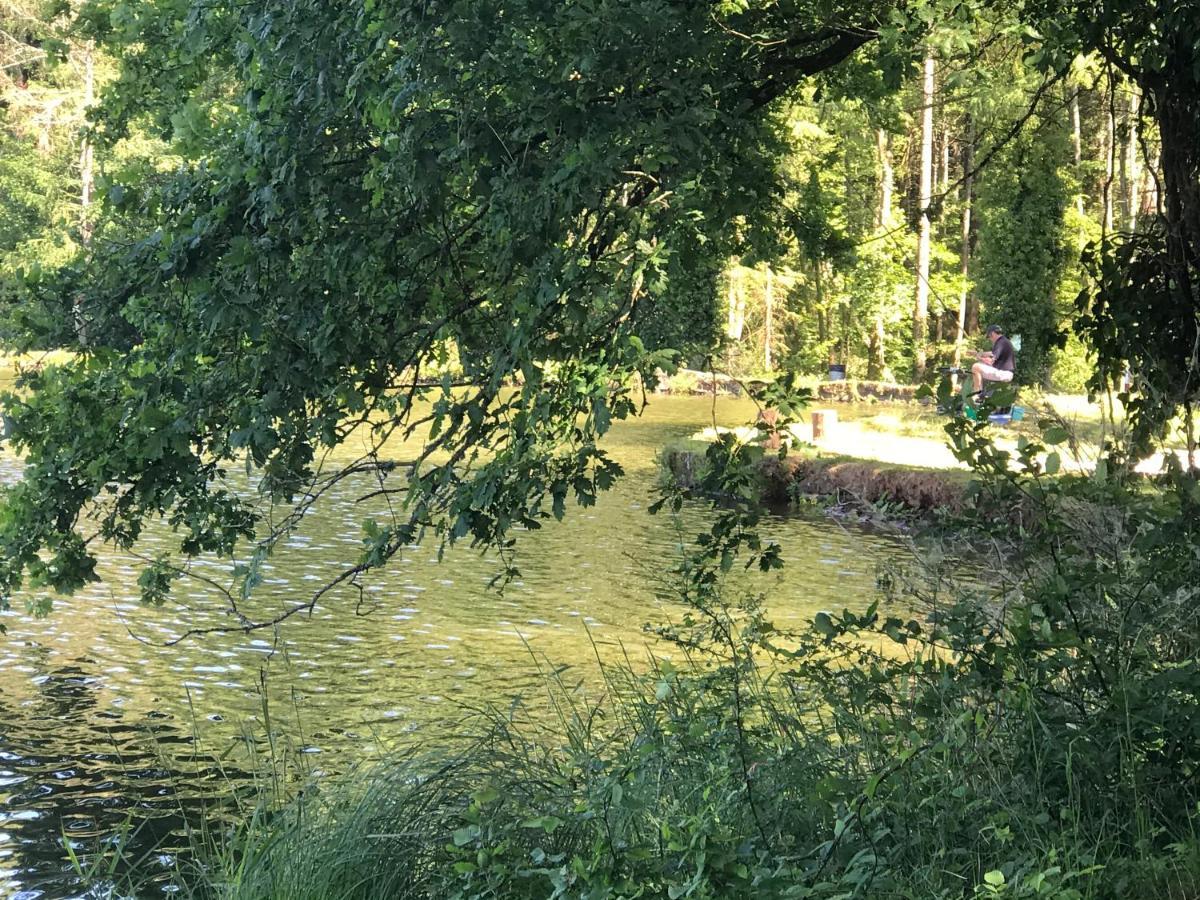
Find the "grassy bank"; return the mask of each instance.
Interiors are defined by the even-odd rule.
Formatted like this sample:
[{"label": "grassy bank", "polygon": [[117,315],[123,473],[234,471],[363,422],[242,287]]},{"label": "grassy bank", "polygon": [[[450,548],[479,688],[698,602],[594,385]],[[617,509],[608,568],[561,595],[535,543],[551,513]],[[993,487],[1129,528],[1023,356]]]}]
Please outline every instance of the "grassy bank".
[{"label": "grassy bank", "polygon": [[[487,722],[487,735],[460,752],[403,757],[346,781],[309,784],[297,802],[261,812],[237,833],[207,846],[203,866],[187,874],[185,895],[285,900],[383,898],[755,898],[1057,898],[1192,898],[1200,888],[1200,850],[1191,808],[1164,810],[1162,793],[1137,790],[1146,771],[1093,769],[1095,733],[1050,736],[1033,728],[1038,712],[1000,691],[920,650],[892,659],[817,633],[779,639],[770,673],[744,657],[698,651],[686,669],[663,667],[647,678],[612,669],[605,697],[590,703],[559,683],[548,685],[548,699],[560,712],[558,728],[543,732],[499,714]],[[739,613],[743,627],[762,633],[763,619]],[[880,619],[875,630],[903,628]]]}]

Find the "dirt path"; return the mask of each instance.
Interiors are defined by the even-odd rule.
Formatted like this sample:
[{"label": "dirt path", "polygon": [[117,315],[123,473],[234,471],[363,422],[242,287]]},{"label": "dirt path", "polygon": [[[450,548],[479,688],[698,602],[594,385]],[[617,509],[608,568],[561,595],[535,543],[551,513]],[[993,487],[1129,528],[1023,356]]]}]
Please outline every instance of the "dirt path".
[{"label": "dirt path", "polygon": [[944,469],[965,469],[966,467],[956,459],[945,441],[887,433],[863,427],[853,422],[839,422],[828,436],[817,442],[812,441],[811,425],[805,424],[793,429],[800,440],[815,443],[822,450],[831,454],[900,465]]},{"label": "dirt path", "polygon": [[[956,459],[940,430],[940,423],[932,424],[914,407],[911,412],[893,406],[889,408],[871,407],[869,417],[857,417],[858,409],[837,407],[826,411],[843,413],[822,439],[813,441],[811,421],[806,420],[790,427],[798,442],[815,445],[825,455],[904,467],[965,471],[968,467]],[[1066,445],[1053,448],[1059,454],[1061,471],[1089,472],[1094,469],[1099,453],[1097,447],[1084,443],[1077,460]],[[1167,453],[1176,453],[1183,468],[1187,466],[1186,451],[1175,450],[1157,453],[1140,462],[1136,470],[1144,475],[1162,472]],[[998,447],[1016,456],[1019,433],[1013,428],[994,426],[991,433]],[[1081,398],[1074,408],[1066,402],[1077,398],[1058,398],[1057,410],[1069,420],[1087,410]],[[755,438],[755,429],[745,427],[732,429],[746,441]],[[694,437],[705,440],[712,440],[712,429],[705,429]]]}]

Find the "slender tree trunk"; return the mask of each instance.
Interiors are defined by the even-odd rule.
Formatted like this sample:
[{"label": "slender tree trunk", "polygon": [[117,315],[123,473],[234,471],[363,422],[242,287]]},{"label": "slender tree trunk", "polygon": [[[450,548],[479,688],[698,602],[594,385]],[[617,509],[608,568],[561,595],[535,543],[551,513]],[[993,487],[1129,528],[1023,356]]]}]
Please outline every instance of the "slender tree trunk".
[{"label": "slender tree trunk", "polygon": [[1131,234],[1136,231],[1141,205],[1140,194],[1142,177],[1139,162],[1140,106],[1141,98],[1136,86],[1131,85],[1130,101],[1128,119],[1129,132],[1126,153],[1126,167],[1128,181],[1127,206],[1127,222],[1128,230]]},{"label": "slender tree trunk", "polygon": [[[94,148],[85,133],[82,143],[80,158],[80,228],[81,242],[85,248],[90,247],[94,227],[91,216],[92,197],[94,185]],[[94,103],[94,45],[89,40],[84,51],[84,91],[83,104],[85,116],[84,128],[87,128],[86,113]],[[74,321],[77,339],[83,348],[90,343],[85,313],[83,308],[84,299],[82,294],[76,294],[73,304]]]},{"label": "slender tree trunk", "polygon": [[1146,172],[1145,187],[1143,194],[1142,215],[1146,217],[1152,217],[1161,214],[1161,205],[1159,193],[1159,181],[1161,177],[1161,148],[1155,152]]},{"label": "slender tree trunk", "polygon": [[765,371],[769,372],[773,371],[772,345],[773,341],[773,275],[771,267],[767,264],[765,274],[765,325],[764,348],[764,361]]},{"label": "slender tree trunk", "polygon": [[924,65],[922,104],[921,150],[919,184],[919,210],[920,214],[915,295],[912,322],[912,330],[914,350],[914,373],[917,380],[924,379],[927,364],[926,331],[929,309],[929,291],[931,224],[929,214],[933,164],[933,109],[935,86],[935,63],[932,53],[927,53]]},{"label": "slender tree trunk", "polygon": [[830,325],[826,315],[821,263],[817,260],[814,264],[814,281],[815,295],[818,314],[817,322],[818,326],[818,341],[823,344],[829,340],[830,334]]},{"label": "slender tree trunk", "polygon": [[841,335],[839,340],[840,350],[840,357],[837,361],[843,364],[848,364],[849,360],[850,337],[852,321],[850,304],[847,302],[840,303],[840,315]]},{"label": "slender tree trunk", "polygon": [[[879,169],[879,181],[878,204],[875,221],[878,230],[883,231],[891,229],[893,225],[893,201],[895,185],[895,177],[891,153],[891,135],[882,127],[876,130],[876,145]],[[877,381],[886,379],[886,331],[882,311],[878,311],[874,318],[872,330],[868,340],[867,379]]]},{"label": "slender tree trunk", "polygon": [[1166,89],[1160,89],[1154,98],[1154,109],[1161,139],[1162,190],[1167,234],[1166,247],[1171,276],[1168,286],[1176,309],[1190,311],[1190,316],[1182,316],[1178,325],[1183,344],[1191,348],[1183,383],[1178,386],[1180,400],[1185,409],[1189,467],[1195,464],[1196,442],[1193,427],[1193,407],[1200,389],[1200,293],[1196,281],[1200,268],[1200,180],[1195,176],[1200,170],[1200,150],[1195,141],[1195,115],[1191,98],[1178,96]]},{"label": "slender tree trunk", "polygon": [[886,336],[886,329],[883,321],[882,314],[877,314],[874,319],[872,334],[869,341],[868,366],[867,379],[877,381],[886,380],[886,354],[885,350]]},{"label": "slender tree trunk", "polygon": [[[85,136],[82,142],[81,158],[81,230],[84,246],[90,245],[93,228],[90,212],[94,182],[94,149],[89,139]],[[94,57],[93,46],[90,41],[85,49],[84,60],[85,71],[83,104],[85,112],[94,105]]]},{"label": "slender tree trunk", "polygon": [[729,338],[734,341],[741,341],[744,332],[746,299],[744,291],[740,290],[740,281],[735,262],[731,260],[729,270],[727,327],[726,331]]},{"label": "slender tree trunk", "polygon": [[948,126],[942,130],[941,157],[941,170],[939,182],[939,190],[945,190],[949,183],[949,176],[951,156],[951,136]]},{"label": "slender tree trunk", "polygon": [[876,226],[882,228],[890,228],[892,221],[892,210],[894,190],[894,172],[891,155],[891,135],[881,128],[876,130],[876,145],[880,172],[879,177],[879,202],[876,218]]},{"label": "slender tree trunk", "polygon": [[1116,210],[1115,216],[1120,227],[1124,228],[1128,218],[1128,201],[1130,194],[1130,175],[1128,167],[1128,135],[1126,127],[1128,116],[1123,112],[1115,136],[1119,142],[1116,151],[1116,166],[1118,191],[1114,203]]},{"label": "slender tree trunk", "polygon": [[[965,331],[968,334],[978,334],[981,329],[981,311],[978,297],[973,291],[968,295]],[[972,227],[974,236],[975,225],[973,217]]]},{"label": "slender tree trunk", "polygon": [[1102,145],[1104,150],[1105,166],[1105,182],[1103,188],[1103,226],[1105,234],[1109,234],[1113,231],[1114,219],[1113,186],[1116,172],[1116,119],[1113,107],[1115,86],[1111,78],[1108,84],[1107,102],[1105,104],[1106,129],[1104,133]]},{"label": "slender tree trunk", "polygon": [[956,367],[961,361],[967,325],[968,310],[971,293],[968,280],[970,275],[972,246],[973,180],[974,151],[975,135],[973,118],[968,116],[966,123],[966,132],[962,153],[964,177],[962,196],[961,248],[960,250],[963,285],[959,300],[954,357]]},{"label": "slender tree trunk", "polygon": [[1079,185],[1076,197],[1076,207],[1082,228],[1085,214],[1083,173],[1082,169],[1083,159],[1081,118],[1080,114],[1079,97],[1080,89],[1076,87],[1072,90],[1070,106],[1073,134],[1074,168]]},{"label": "slender tree trunk", "polygon": [[931,185],[930,196],[936,195],[940,189],[940,160],[941,156],[940,141],[940,137],[936,125],[937,118],[936,113],[934,114],[935,126],[933,135],[932,146]]}]

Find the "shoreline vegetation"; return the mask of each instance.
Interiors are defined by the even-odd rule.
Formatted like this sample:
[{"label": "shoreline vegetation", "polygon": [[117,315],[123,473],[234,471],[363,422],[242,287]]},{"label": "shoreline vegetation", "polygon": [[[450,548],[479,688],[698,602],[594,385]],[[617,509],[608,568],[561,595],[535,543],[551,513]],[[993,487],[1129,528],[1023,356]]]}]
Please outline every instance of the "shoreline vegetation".
[{"label": "shoreline vegetation", "polygon": [[[962,513],[967,503],[969,478],[966,472],[905,467],[845,457],[813,455],[802,450],[780,458],[769,456],[759,461],[760,499],[769,506],[776,508],[803,500],[827,502],[832,508],[869,512],[887,506],[925,518]],[[690,440],[665,448],[661,457],[663,468],[685,488],[695,486],[698,472],[704,465],[704,449]]]},{"label": "shoreline vegetation", "polygon": [[[1152,491],[1090,473],[1049,471],[1046,445],[1024,439],[1015,455],[1000,449],[986,423],[951,420],[964,468],[922,468],[842,455],[801,440],[781,459],[752,444],[763,428],[711,429],[664,448],[659,461],[671,475],[656,506],[678,510],[683,499],[711,504],[713,522],[670,571],[661,596],[677,604],[677,615],[649,630],[671,653],[600,666],[604,689],[591,694],[551,660],[530,659],[544,675],[545,696],[472,714],[460,745],[398,751],[347,775],[290,779],[270,760],[275,778],[228,829],[201,828],[172,881],[181,897],[296,900],[616,898],[819,900],[862,898],[1113,900],[1134,896],[1190,900],[1200,891],[1200,826],[1194,792],[1177,790],[1199,763],[1190,735],[1198,726],[1193,483],[1164,481]],[[865,519],[953,524],[1024,541],[1019,559],[995,558],[986,579],[959,580],[950,556],[926,547],[909,567],[881,573],[873,596],[846,597],[847,609],[818,612],[806,627],[777,628],[764,596],[745,593],[724,579],[736,564],[768,571],[781,564],[778,549],[756,530],[764,504],[824,498]],[[118,846],[75,861],[83,880],[138,892],[136,864],[121,883]],[[544,703],[554,714],[547,724],[526,713],[529,703]],[[1017,518],[983,516],[983,506],[1000,502]]]},{"label": "shoreline vegetation", "polygon": [[[754,463],[758,499],[771,508],[815,503],[838,517],[850,516],[879,525],[927,525],[964,515],[978,504],[971,469],[950,446],[946,428],[951,419],[937,411],[935,401],[921,394],[919,386],[854,380],[832,382],[804,380],[812,398],[802,420],[821,413],[827,423],[819,435],[809,421],[794,422],[781,432],[789,446],[782,457],[769,451]],[[1045,434],[1056,435],[1039,451],[1037,466],[1053,465],[1056,473],[1095,477],[1106,470],[1104,445],[1125,438],[1124,412],[1116,400],[1109,409],[1080,395],[1052,395],[1033,392],[1026,403],[1026,419],[1001,426],[980,425],[980,433],[1016,465],[1026,444],[1042,441]],[[749,444],[763,439],[753,427],[724,428],[713,425],[664,447],[658,459],[663,472],[686,489],[695,488],[709,448],[724,433]],[[685,372],[678,393],[739,395],[743,387],[754,392],[770,382],[759,379],[737,380],[718,374],[696,385],[696,372]],[[1137,462],[1129,474],[1136,478],[1161,476],[1174,457],[1182,468],[1189,466],[1184,442],[1167,440],[1160,450]],[[1026,511],[1017,509],[1010,517],[1014,526],[1030,521]]]}]

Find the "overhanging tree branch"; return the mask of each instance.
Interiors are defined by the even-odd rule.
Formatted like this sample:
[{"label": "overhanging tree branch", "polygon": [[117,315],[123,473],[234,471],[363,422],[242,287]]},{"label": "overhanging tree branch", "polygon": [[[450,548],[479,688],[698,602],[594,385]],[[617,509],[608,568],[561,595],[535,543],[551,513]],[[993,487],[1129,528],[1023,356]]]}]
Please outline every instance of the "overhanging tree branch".
[{"label": "overhanging tree branch", "polygon": [[[842,62],[867,43],[876,37],[876,33],[865,30],[843,30],[837,29],[824,36],[829,42],[822,50],[801,56],[782,56],[770,58],[762,70],[763,80],[749,91],[748,99],[752,108],[761,107],[780,97],[803,79],[827,70]],[[814,42],[820,38],[813,37]]]}]

